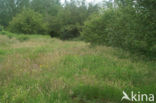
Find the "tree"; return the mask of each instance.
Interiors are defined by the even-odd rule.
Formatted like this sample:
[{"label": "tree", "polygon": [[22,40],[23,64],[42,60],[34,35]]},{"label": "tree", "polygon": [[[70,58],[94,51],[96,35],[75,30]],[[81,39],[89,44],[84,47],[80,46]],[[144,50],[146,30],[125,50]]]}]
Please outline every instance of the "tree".
[{"label": "tree", "polygon": [[18,13],[24,8],[28,7],[29,5],[29,0],[0,0],[0,24],[6,27],[7,25],[8,27],[8,24],[14,16]]},{"label": "tree", "polygon": [[[126,1],[120,0],[116,0],[118,1],[114,2],[112,2],[117,4],[107,3],[108,5],[99,16],[94,16],[89,20],[87,21],[83,27],[82,34],[85,40],[85,41],[90,42],[93,44],[107,45],[112,46],[124,48],[124,49],[132,51],[136,51],[140,52],[144,54],[154,54],[156,51],[156,23],[155,19],[156,20],[154,11],[156,10],[154,5],[156,2],[153,0],[137,0],[139,1],[133,0],[124,0]],[[117,6],[110,6],[110,4],[115,5]]]},{"label": "tree", "polygon": [[30,9],[24,9],[21,13],[17,14],[9,24],[9,25],[8,29],[12,32],[20,33],[31,34],[37,33],[42,34],[46,32],[46,25],[43,20],[43,16],[41,14],[34,11]]},{"label": "tree", "polygon": [[85,1],[80,1],[72,0],[71,2],[67,2],[67,0],[63,8],[59,11],[58,16],[59,20],[61,21],[60,24],[61,22],[60,29],[60,33],[59,33],[61,38],[64,39],[69,39],[80,36],[81,28],[84,23],[91,14],[95,12],[98,12],[98,6],[96,5],[91,5],[91,3],[88,7],[85,3]]},{"label": "tree", "polygon": [[60,1],[58,0],[32,0],[31,3],[31,7],[33,10],[42,14],[45,16],[47,15],[56,16],[58,12],[60,7],[61,7]]}]

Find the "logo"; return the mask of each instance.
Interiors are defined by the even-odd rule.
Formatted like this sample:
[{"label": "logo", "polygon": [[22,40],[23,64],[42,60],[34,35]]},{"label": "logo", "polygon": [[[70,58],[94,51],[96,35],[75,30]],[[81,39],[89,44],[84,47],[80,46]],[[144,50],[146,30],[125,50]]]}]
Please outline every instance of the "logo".
[{"label": "logo", "polygon": [[141,94],[140,92],[136,93],[135,94],[132,90],[131,95],[131,97],[129,97],[127,93],[124,91],[123,92],[123,96],[121,100],[121,101],[125,100],[132,101],[142,101],[140,102],[147,101],[154,102],[154,94]]}]

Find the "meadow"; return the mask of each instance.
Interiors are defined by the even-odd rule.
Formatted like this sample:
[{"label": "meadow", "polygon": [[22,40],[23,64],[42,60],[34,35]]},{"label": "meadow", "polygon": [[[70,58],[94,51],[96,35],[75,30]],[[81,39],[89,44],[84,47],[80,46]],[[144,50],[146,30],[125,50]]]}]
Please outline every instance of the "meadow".
[{"label": "meadow", "polygon": [[[137,93],[139,91],[142,93],[151,93],[156,95],[156,71],[155,73],[156,62],[153,60],[147,60],[146,57],[142,56],[135,55],[121,49],[103,46],[92,46],[88,43],[81,41],[64,41],[45,35],[19,35],[3,31],[0,34],[0,103],[120,103],[123,95],[122,92],[123,90],[129,93],[133,91]],[[123,101],[124,103],[128,103],[128,101]]]}]

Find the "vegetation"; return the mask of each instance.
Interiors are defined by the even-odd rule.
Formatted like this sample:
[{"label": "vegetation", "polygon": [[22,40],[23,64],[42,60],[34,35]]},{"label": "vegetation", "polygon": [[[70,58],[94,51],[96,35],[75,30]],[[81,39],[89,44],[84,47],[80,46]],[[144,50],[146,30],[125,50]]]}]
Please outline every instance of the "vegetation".
[{"label": "vegetation", "polygon": [[[156,22],[151,20],[151,19],[156,20],[156,18],[150,10],[156,10],[154,6],[152,6],[149,8],[144,6],[143,3],[146,3],[146,0],[142,1],[138,1],[137,3],[132,0],[128,2],[129,1],[127,0],[127,2],[115,2],[113,7],[106,7],[109,9],[104,10],[102,14],[92,16],[91,20],[86,21],[83,30],[82,34],[85,40],[85,41],[90,42],[93,44],[101,44],[109,46],[120,47],[126,49],[126,50],[143,52],[143,54],[151,54],[156,52],[156,37],[155,33],[156,27]],[[156,2],[151,0],[151,3],[156,3]],[[146,10],[142,10],[143,7]],[[148,14],[147,10],[149,10]]]},{"label": "vegetation", "polygon": [[[68,103],[120,103],[122,95],[122,91],[125,90],[129,94],[132,90],[136,92],[139,91],[142,93],[156,93],[156,74],[155,69],[156,63],[153,61],[146,61],[140,57],[136,56],[131,57],[131,54],[120,49],[110,48],[112,47],[98,46],[92,48],[86,43],[79,41],[62,41],[55,38],[51,39],[49,36],[27,35],[28,39],[21,41],[18,38],[19,34],[14,34],[6,32],[0,35],[0,102],[3,103]],[[8,35],[12,35],[12,38],[9,38]],[[24,35],[20,38],[25,38]]]},{"label": "vegetation", "polygon": [[86,19],[93,13],[94,13],[98,11],[98,5],[94,4],[85,5],[87,3],[83,0],[72,0],[71,2],[67,1],[63,4],[61,4],[59,0],[10,0],[0,0],[0,7],[2,10],[0,13],[0,24],[4,26],[5,26],[6,30],[8,30],[15,33],[34,34],[34,33],[43,34],[50,34],[52,38],[53,37],[58,37],[62,39],[69,39],[74,38],[80,36],[81,28],[81,27]]},{"label": "vegetation", "polygon": [[80,37],[84,40],[92,44],[105,45],[109,46],[118,47],[134,52],[140,52],[143,54],[153,57],[156,51],[156,21],[155,23],[156,17],[155,13],[156,9],[155,4],[156,4],[155,0],[124,0],[104,1],[102,8],[97,4],[86,4],[86,1],[82,0],[76,0],[66,1],[62,5],[59,0],[11,0],[13,1],[5,0],[1,0],[0,8],[1,6],[2,10],[0,13],[0,24],[5,27],[5,29],[15,33],[34,34],[49,34],[53,37],[57,37],[65,40]]},{"label": "vegetation", "polygon": [[[87,3],[87,0],[64,0],[64,3],[59,0],[0,0],[0,103],[121,103],[121,99],[123,95],[122,92],[124,91],[129,95],[133,91],[140,94],[154,94],[156,97],[156,74],[155,70],[156,64],[156,7],[156,0],[103,0],[103,3],[99,4],[93,3]],[[124,100],[123,102],[134,102]]]},{"label": "vegetation", "polygon": [[46,31],[46,24],[44,23],[42,15],[38,13],[33,11],[34,10],[28,9],[25,10],[21,12],[21,13],[14,17],[12,21],[10,22],[9,27],[8,27],[11,32],[22,33],[29,34],[33,33],[35,34],[40,33],[44,34]]}]

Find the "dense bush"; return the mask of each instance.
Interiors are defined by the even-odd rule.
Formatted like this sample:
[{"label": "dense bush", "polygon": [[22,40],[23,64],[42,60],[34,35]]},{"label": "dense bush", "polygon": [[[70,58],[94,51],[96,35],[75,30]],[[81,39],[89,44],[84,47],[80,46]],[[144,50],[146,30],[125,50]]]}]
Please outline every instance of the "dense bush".
[{"label": "dense bush", "polygon": [[80,28],[91,14],[95,12],[98,12],[98,5],[92,3],[88,4],[87,1],[83,0],[73,0],[67,1],[69,0],[64,1],[64,3],[60,2],[60,0],[10,0],[2,0],[0,4],[0,9],[2,10],[0,13],[0,25],[5,26],[3,27],[8,28],[9,31],[17,33],[32,34],[38,33],[40,34],[44,34],[45,32],[51,36],[52,37],[57,37],[63,39],[69,39],[74,38],[78,36],[80,36],[81,29]]},{"label": "dense bush", "polygon": [[44,34],[46,31],[46,24],[44,23],[42,15],[38,13],[33,11],[34,10],[28,9],[26,9],[21,12],[22,13],[17,14],[9,24],[9,25],[8,29],[12,32],[20,33],[31,34],[39,33],[40,34]]},{"label": "dense bush", "polygon": [[104,37],[104,34],[99,32],[103,31],[102,32],[105,30],[100,30],[100,28],[104,29],[105,28],[99,26],[105,26],[100,23],[102,23],[100,19],[101,19],[100,16],[92,15],[94,16],[90,17],[92,18],[86,21],[84,26],[82,28],[82,33],[81,31],[82,36],[85,41],[90,42],[93,44],[100,44],[104,43],[103,39],[105,39],[101,37],[100,39],[100,34],[102,36],[103,35]]},{"label": "dense bush", "polygon": [[60,34],[60,38],[63,39],[69,39],[77,37],[80,35],[79,31],[79,27],[76,25],[67,25],[69,26],[64,26],[64,29],[63,27]]},{"label": "dense bush", "polygon": [[[91,19],[86,22],[83,28],[82,35],[87,42],[91,42],[93,44],[102,44],[110,46],[120,47],[128,50],[146,52],[155,52],[155,44],[154,44],[156,40],[155,30],[154,29],[150,31],[149,30],[153,28],[149,22],[150,21],[145,20],[141,13],[137,13],[135,8],[126,6],[128,7],[122,8],[111,8],[103,11],[103,13],[98,16],[94,15],[93,15]],[[144,24],[145,22],[146,21],[147,24],[149,24],[149,28]],[[153,26],[156,25],[156,24],[152,24]]]},{"label": "dense bush", "polygon": [[79,3],[75,0],[70,1],[72,2],[66,2],[64,7],[59,9],[58,15],[49,17],[49,29],[51,37],[58,37],[62,39],[70,39],[75,38],[79,36],[80,36],[81,28],[81,27],[84,23],[90,14],[91,14],[98,11],[98,6],[96,5],[91,5],[91,3],[87,9],[87,7],[83,2],[79,2]]}]

